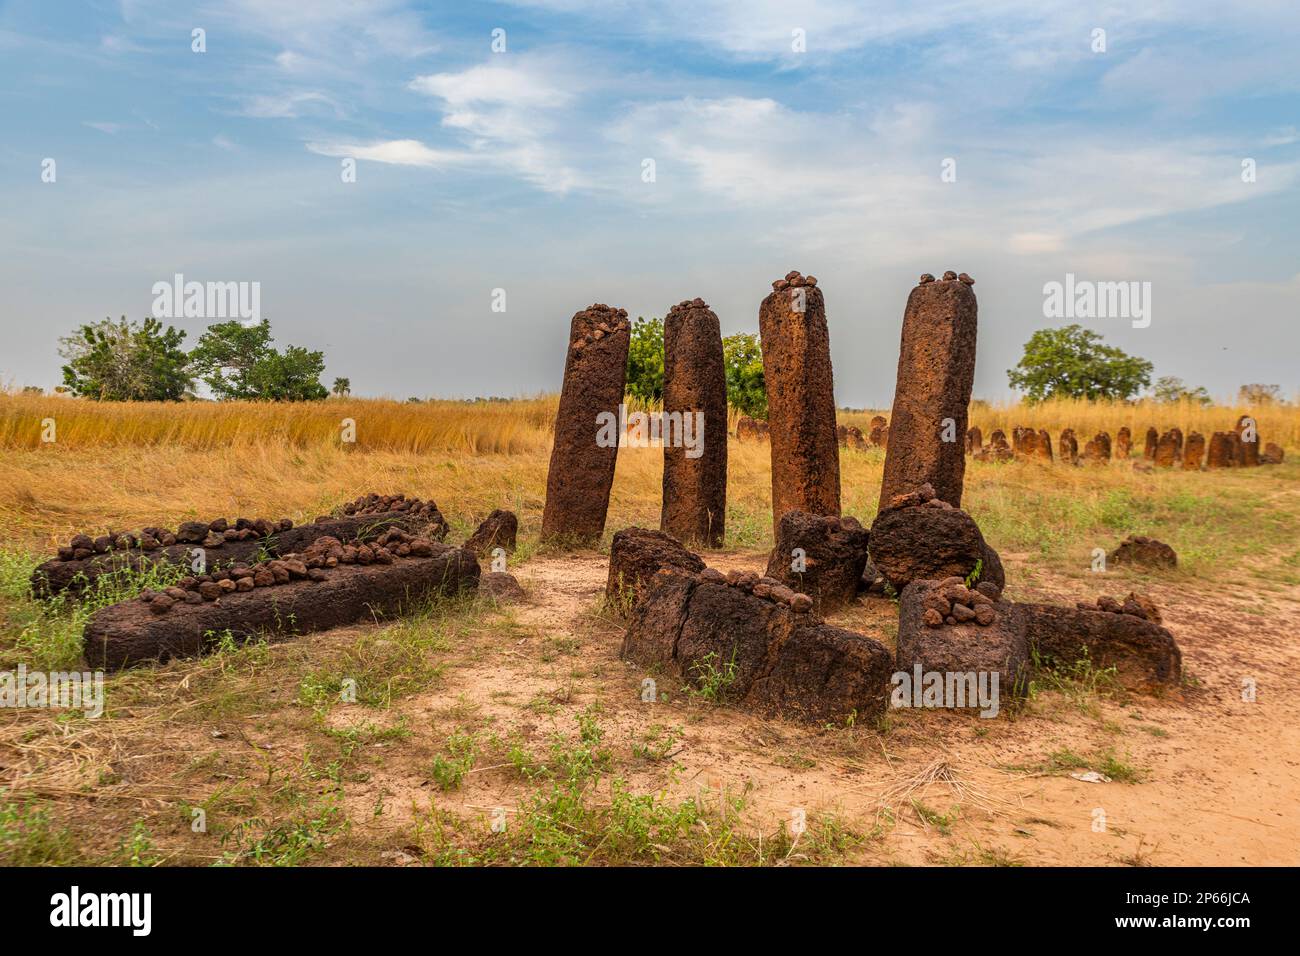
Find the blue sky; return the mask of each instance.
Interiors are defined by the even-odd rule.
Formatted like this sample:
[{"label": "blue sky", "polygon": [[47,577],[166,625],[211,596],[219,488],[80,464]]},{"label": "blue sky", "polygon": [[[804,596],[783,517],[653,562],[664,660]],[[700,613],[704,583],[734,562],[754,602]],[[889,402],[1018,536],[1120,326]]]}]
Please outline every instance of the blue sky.
[{"label": "blue sky", "polygon": [[[1296,393],[1300,308],[1300,10],[1294,3],[884,3],[588,2],[576,0],[441,4],[374,0],[54,3],[10,0],[0,11],[0,383],[52,386],[59,381],[57,339],[85,320],[149,314],[153,284],[182,272],[188,280],[256,282],[278,341],[325,350],[329,377],[347,375],[359,395],[522,395],[559,388],[569,316],[598,300],[653,316],[685,297],[704,296],[729,332],[756,329],[758,305],[773,279],[794,268],[817,275],[826,295],[839,403],[883,407],[891,401],[902,308],[918,274],[953,269],[975,275],[981,310],[976,395],[1008,398],[1005,372],[1043,318],[1043,283],[1065,279],[1151,282],[1153,319],[1146,329],[1113,317],[1083,322],[1168,373],[1227,397],[1243,382],[1277,383]],[[177,319],[193,343],[207,322]],[[57,181],[41,182],[44,159],[56,160]],[[205,30],[206,53],[191,51],[193,29]],[[506,312],[492,312],[493,289],[506,290]],[[341,164],[356,159],[356,182],[342,182]],[[956,159],[956,181],[940,177],[946,158]],[[1245,158],[1255,160],[1255,182],[1241,181]],[[505,30],[505,52],[492,52],[495,29]],[[1094,30],[1105,30],[1105,52],[1094,52]],[[643,160],[654,159],[654,182],[643,181]]]}]

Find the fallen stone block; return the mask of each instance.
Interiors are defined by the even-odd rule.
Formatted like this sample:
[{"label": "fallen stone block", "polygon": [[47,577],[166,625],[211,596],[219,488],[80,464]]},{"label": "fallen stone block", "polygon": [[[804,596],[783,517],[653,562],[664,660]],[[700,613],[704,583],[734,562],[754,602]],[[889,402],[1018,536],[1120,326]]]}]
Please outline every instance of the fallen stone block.
[{"label": "fallen stone block", "polygon": [[850,604],[856,597],[867,560],[869,533],[855,518],[813,515],[800,511],[790,511],[781,517],[775,546],[769,558],[767,575],[796,591],[810,596],[820,613]]},{"label": "fallen stone block", "polygon": [[517,603],[526,599],[526,595],[523,589],[514,576],[505,572],[485,572],[480,575],[478,588],[481,594],[499,603]]},{"label": "fallen stone block", "polygon": [[661,667],[697,688],[708,688],[717,698],[768,714],[809,721],[871,720],[883,713],[893,659],[885,647],[869,637],[825,624],[806,613],[812,602],[804,595],[784,595],[790,589],[770,586],[756,575],[736,575],[736,583],[730,583],[712,568],[692,577],[667,571],[655,578],[644,600],[635,608],[626,632],[620,656],[648,667]]},{"label": "fallen stone block", "polygon": [[1181,652],[1172,634],[1151,617],[1154,610],[1134,595],[1130,601],[1107,601],[1112,610],[1084,607],[1067,607],[1029,603],[1015,605],[1022,619],[1030,649],[1048,664],[1072,664],[1086,657],[1098,668],[1115,667],[1118,679],[1124,686],[1135,689],[1148,689],[1157,685],[1175,685],[1181,680]]},{"label": "fallen stone block", "polygon": [[493,550],[499,547],[512,554],[515,550],[517,541],[518,520],[514,512],[498,509],[492,512],[479,526],[466,542],[464,547],[481,558],[490,557]]},{"label": "fallen stone block", "polygon": [[662,531],[633,527],[616,531],[611,543],[609,569],[606,592],[607,603],[614,608],[633,607],[644,597],[651,580],[659,571],[667,569],[693,575],[705,569],[704,561],[675,538]]},{"label": "fallen stone block", "polygon": [[991,582],[1000,590],[1005,584],[1001,562],[995,551],[986,543],[978,526],[969,515],[932,495],[932,489],[925,485],[919,491],[895,497],[889,506],[878,514],[871,528],[869,548],[871,562],[898,594],[913,580],[939,580],[953,576],[968,578],[979,567],[979,580]]},{"label": "fallen stone block", "polygon": [[1177,555],[1173,548],[1167,544],[1156,539],[1141,535],[1130,535],[1107,557],[1110,563],[1116,565],[1131,565],[1155,568],[1174,568],[1177,564]]},{"label": "fallen stone block", "polygon": [[[84,651],[87,663],[96,668],[114,669],[199,655],[228,634],[240,642],[260,634],[289,635],[318,631],[373,618],[377,614],[397,614],[428,598],[478,587],[479,563],[470,552],[435,542],[428,544],[429,556],[395,557],[388,553],[386,561],[307,568],[306,563],[295,559],[270,562],[276,569],[264,587],[253,584],[257,573],[202,582],[196,591],[177,587],[107,607],[90,616],[84,631]],[[353,550],[374,552],[367,544]]]},{"label": "fallen stone block", "polygon": [[[1030,654],[1022,620],[1011,602],[989,597],[981,591],[967,589],[961,579],[953,577],[943,581],[916,580],[909,584],[900,595],[897,647],[897,668],[912,683],[928,674],[943,674],[943,684],[963,689],[961,700],[946,699],[941,706],[980,709],[989,706],[967,692],[980,686],[980,675],[985,675],[984,687],[997,690],[992,709],[998,708],[998,699],[1024,695],[1028,685]],[[952,612],[963,610],[960,620]]]}]

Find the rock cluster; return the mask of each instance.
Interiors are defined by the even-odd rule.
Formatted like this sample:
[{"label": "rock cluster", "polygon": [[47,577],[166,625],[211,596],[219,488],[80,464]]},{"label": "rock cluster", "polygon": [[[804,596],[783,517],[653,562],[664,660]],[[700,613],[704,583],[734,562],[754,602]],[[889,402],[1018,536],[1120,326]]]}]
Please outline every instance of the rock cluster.
[{"label": "rock cluster", "polygon": [[978,585],[974,588],[968,588],[963,578],[953,576],[940,581],[924,595],[922,621],[926,627],[936,628],[945,625],[967,624],[971,623],[985,627],[992,625],[997,619],[996,602],[1001,594],[990,584]]},{"label": "rock cluster", "polygon": [[1124,614],[1157,624],[1162,624],[1162,618],[1157,606],[1149,596],[1131,591],[1125,598],[1119,599],[1107,596],[1100,596],[1092,604],[1077,601],[1076,606],[1079,610],[1104,612],[1114,614]]},{"label": "rock cluster", "polygon": [[159,591],[145,590],[137,597],[156,614],[165,614],[178,603],[192,604],[218,600],[228,594],[285,584],[297,580],[325,581],[330,570],[340,565],[392,564],[399,557],[431,557],[438,543],[428,537],[418,537],[397,528],[390,528],[369,544],[360,542],[346,544],[331,535],[318,538],[303,552],[253,563],[239,563],[200,575],[184,577],[175,585]]},{"label": "rock cluster", "polygon": [[[405,494],[381,495],[370,493],[344,505],[341,510],[345,516],[358,516],[388,514],[402,515],[420,524],[429,526],[428,531],[439,540],[443,539],[449,529],[449,525],[435,503],[417,498],[407,498]],[[319,522],[330,520],[328,516],[322,516],[315,519]]]},{"label": "rock cluster", "polygon": [[293,522],[286,517],[275,522],[263,518],[251,519],[240,517],[231,522],[222,517],[209,522],[182,522],[175,531],[153,526],[142,528],[137,531],[110,532],[93,537],[84,533],[73,535],[67,545],[57,548],[58,559],[63,561],[84,560],[99,554],[107,554],[114,551],[138,551],[149,552],[179,544],[193,544],[208,548],[219,548],[229,541],[242,541],[265,537],[293,528]]}]

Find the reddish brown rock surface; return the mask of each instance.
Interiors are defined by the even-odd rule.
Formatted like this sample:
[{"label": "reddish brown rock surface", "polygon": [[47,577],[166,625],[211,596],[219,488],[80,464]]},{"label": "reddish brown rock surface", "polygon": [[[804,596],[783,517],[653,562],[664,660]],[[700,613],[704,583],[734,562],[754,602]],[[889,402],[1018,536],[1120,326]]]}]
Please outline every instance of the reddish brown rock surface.
[{"label": "reddish brown rock surface", "polygon": [[1183,469],[1188,470],[1200,470],[1205,456],[1206,444],[1204,436],[1194,431],[1187,436],[1183,456]]},{"label": "reddish brown rock surface", "polygon": [[671,422],[677,415],[697,421],[702,413],[702,433],[693,436],[698,443],[699,455],[678,443],[665,441],[662,493],[661,529],[689,544],[721,547],[725,533],[727,469],[727,395],[722,343],[718,316],[700,299],[680,303],[670,309],[664,321],[665,364],[663,398],[664,419]]},{"label": "reddish brown rock surface", "polygon": [[[978,305],[971,285],[955,279],[922,283],[911,290],[904,315],[891,422],[890,442],[886,457],[879,502],[882,509],[894,496],[916,490],[928,482],[939,498],[958,508],[961,502],[965,463],[963,444],[974,377]],[[950,429],[953,441],[943,441]]]},{"label": "reddish brown rock surface", "polygon": [[823,612],[850,604],[856,597],[867,560],[869,534],[855,518],[812,515],[798,511],[786,513],[781,519],[776,542],[767,566],[767,575],[796,591],[813,597],[816,610]]},{"label": "reddish brown rock surface", "polygon": [[1136,689],[1151,689],[1158,685],[1175,685],[1181,680],[1181,652],[1172,634],[1158,623],[1139,615],[1147,612],[1135,605],[1130,613],[1120,609],[1123,605],[1113,602],[1117,610],[1108,611],[1037,604],[1015,604],[1022,618],[1029,647],[1048,664],[1072,665],[1086,657],[1094,668],[1114,668],[1123,686]]},{"label": "reddish brown rock surface", "polygon": [[629,621],[620,655],[626,660],[675,673],[693,685],[715,687],[721,699],[766,714],[819,723],[854,718],[869,721],[883,715],[893,660],[887,648],[869,637],[822,623],[806,613],[799,613],[769,596],[759,596],[756,585],[739,586],[700,576],[660,575]]},{"label": "reddish brown rock surface", "polygon": [[1211,437],[1207,454],[1205,466],[1207,469],[1232,468],[1236,463],[1236,447],[1238,443],[1236,434],[1231,432],[1215,432]]},{"label": "reddish brown rock surface", "polygon": [[1183,443],[1182,431],[1177,428],[1172,428],[1161,435],[1158,441],[1154,463],[1155,467],[1170,468],[1182,463]]},{"label": "reddish brown rock surface", "polygon": [[617,531],[612,538],[606,593],[607,603],[616,608],[633,607],[643,598],[654,576],[662,569],[691,574],[704,570],[705,565],[702,559],[688,549],[677,539],[661,531],[632,527]]},{"label": "reddish brown rock surface", "polygon": [[478,587],[479,565],[470,552],[434,542],[430,556],[391,559],[391,563],[335,566],[313,580],[304,566],[299,579],[257,589],[241,590],[230,577],[210,584],[222,593],[214,599],[186,603],[172,598],[170,590],[162,596],[170,599],[161,615],[153,600],[136,599],[107,607],[90,616],[84,631],[83,648],[89,666],[110,669],[200,655],[227,632],[239,642],[261,634],[285,635],[322,630],[412,608],[429,597]]},{"label": "reddish brown rock surface", "polygon": [[1260,465],[1260,444],[1258,430],[1256,421],[1250,416],[1243,415],[1237,421],[1234,431],[1238,439],[1236,448],[1239,464],[1245,467],[1254,467]]},{"label": "reddish brown rock surface", "polygon": [[759,320],[770,429],[773,520],[774,532],[783,514],[796,510],[819,514],[840,514],[840,474],[829,338],[822,291],[795,271],[774,283],[774,291],[761,302]]},{"label": "reddish brown rock surface", "polygon": [[481,558],[490,557],[494,549],[499,547],[510,553],[514,552],[517,541],[518,519],[512,511],[497,509],[492,512],[479,526],[463,546]]},{"label": "reddish brown rock surface", "polygon": [[1177,564],[1177,556],[1173,548],[1167,544],[1156,539],[1141,535],[1129,535],[1108,558],[1109,563],[1117,565],[1133,565],[1152,568],[1174,568]]},{"label": "reddish brown rock surface", "polygon": [[598,444],[600,414],[611,413],[617,422],[624,391],[630,334],[626,311],[599,303],[575,314],[572,319],[564,376],[547,479],[547,490],[541,532],[542,540],[555,543],[592,544],[603,534],[618,450],[618,442]]},{"label": "reddish brown rock surface", "polygon": [[1005,583],[1001,561],[987,543],[974,520],[966,513],[936,498],[927,497],[933,493],[924,485],[920,491],[894,499],[894,503],[878,514],[870,531],[869,553],[871,563],[883,576],[897,593],[914,580],[939,580],[954,576],[966,579],[979,567],[981,581],[991,582],[1000,592]]},{"label": "reddish brown rock surface", "polygon": [[1131,454],[1132,440],[1131,431],[1128,426],[1123,426],[1117,431],[1114,449],[1115,458],[1122,461],[1128,459]]}]

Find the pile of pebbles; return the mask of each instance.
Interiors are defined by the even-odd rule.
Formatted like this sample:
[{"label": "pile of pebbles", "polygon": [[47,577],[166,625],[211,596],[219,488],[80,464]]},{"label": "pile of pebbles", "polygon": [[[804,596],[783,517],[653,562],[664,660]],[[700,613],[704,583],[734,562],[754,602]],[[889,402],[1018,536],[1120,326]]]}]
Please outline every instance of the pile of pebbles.
[{"label": "pile of pebbles", "polygon": [[1131,592],[1124,598],[1120,599],[1102,595],[1092,604],[1077,601],[1076,606],[1079,610],[1098,611],[1114,614],[1121,614],[1133,616],[1159,625],[1162,621],[1159,609],[1148,595]]},{"label": "pile of pebbles", "polygon": [[814,603],[812,597],[795,591],[774,578],[760,575],[751,571],[734,570],[725,574],[715,569],[707,568],[696,576],[699,581],[736,587],[757,597],[762,598],[787,607],[797,613],[807,613],[813,609]]},{"label": "pile of pebbles", "polygon": [[141,592],[139,600],[148,604],[153,613],[163,615],[178,603],[193,604],[216,600],[225,595],[288,583],[297,580],[325,581],[330,570],[340,565],[391,564],[400,557],[432,557],[435,541],[394,528],[386,531],[370,543],[344,543],[334,536],[321,536],[302,552],[250,564],[237,564],[201,575],[182,578],[177,584],[159,591],[147,590]]},{"label": "pile of pebbles", "polygon": [[813,287],[817,285],[817,278],[810,275],[804,276],[798,270],[793,270],[783,278],[772,281],[773,291],[780,291],[788,288]]},{"label": "pile of pebbles", "polygon": [[[950,270],[944,273],[942,277],[943,281],[959,281],[964,284],[969,285],[975,284],[975,280],[964,272],[959,274],[954,271]],[[934,275],[929,273],[920,275],[918,285],[925,285],[937,281]]]},{"label": "pile of pebbles", "polygon": [[264,537],[293,528],[293,522],[286,517],[279,520],[237,518],[233,524],[223,517],[208,523],[194,521],[182,523],[175,531],[160,527],[145,527],[136,532],[112,532],[94,537],[84,533],[73,536],[67,545],[58,548],[58,560],[81,560],[113,551],[141,550],[147,552],[180,544],[194,544],[209,548],[219,548],[228,541],[240,541]]},{"label": "pile of pebbles", "polygon": [[[347,517],[399,513],[423,523],[433,525],[444,534],[450,528],[435,502],[417,498],[408,498],[405,494],[381,495],[374,493],[368,493],[344,505],[341,510],[343,515]],[[321,516],[316,519],[317,523],[333,520],[330,516]]]},{"label": "pile of pebbles", "polygon": [[995,603],[998,596],[997,588],[989,582],[983,582],[969,589],[962,578],[954,576],[939,581],[932,591],[926,595],[922,621],[927,627],[936,628],[944,625],[973,624],[987,627],[996,622],[998,615]]}]

